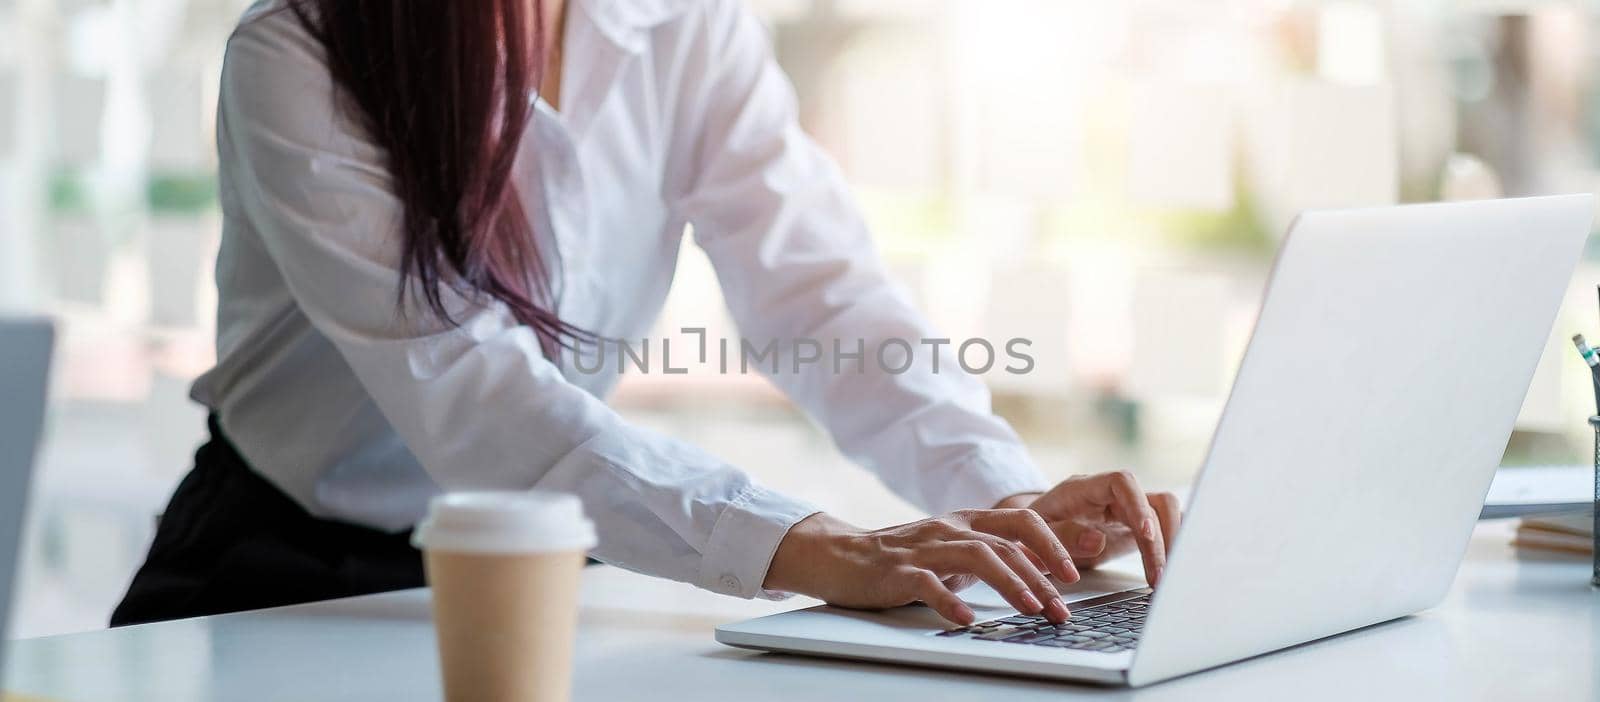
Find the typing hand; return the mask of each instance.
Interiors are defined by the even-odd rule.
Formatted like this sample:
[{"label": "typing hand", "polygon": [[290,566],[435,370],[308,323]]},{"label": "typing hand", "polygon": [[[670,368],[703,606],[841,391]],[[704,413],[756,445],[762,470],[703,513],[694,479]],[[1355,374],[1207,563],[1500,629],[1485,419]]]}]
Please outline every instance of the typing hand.
[{"label": "typing hand", "polygon": [[1018,611],[1060,623],[1068,618],[1068,609],[1045,573],[1051,570],[1068,583],[1079,579],[1068,550],[1036,511],[1024,509],[967,510],[879,530],[860,530],[822,512],[795,524],[779,545],[768,569],[764,587],[814,596],[836,606],[870,609],[894,607],[921,600],[946,619],[961,625],[973,624],[975,613],[954,593],[979,581],[989,584]]},{"label": "typing hand", "polygon": [[1160,580],[1170,546],[1178,530],[1181,512],[1177,498],[1170,493],[1145,493],[1131,473],[1123,471],[1068,478],[1043,494],[1018,495],[1002,501],[998,508],[1027,507],[1038,512],[1066,546],[1078,567],[1089,568],[1137,549],[1141,554],[1147,581],[1153,587]]}]

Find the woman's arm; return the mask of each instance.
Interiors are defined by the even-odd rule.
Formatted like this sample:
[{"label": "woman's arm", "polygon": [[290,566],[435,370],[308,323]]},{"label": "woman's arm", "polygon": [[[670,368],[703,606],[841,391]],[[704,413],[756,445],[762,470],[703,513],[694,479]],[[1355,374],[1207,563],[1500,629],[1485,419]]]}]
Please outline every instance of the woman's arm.
[{"label": "woman's arm", "polygon": [[[690,43],[680,60],[684,86],[673,122],[678,135],[669,163],[669,181],[681,187],[668,198],[677,212],[693,223],[695,237],[714,265],[728,304],[743,336],[758,346],[803,338],[818,341],[828,362],[807,364],[798,374],[786,354],[772,380],[827,429],[846,455],[877,473],[894,491],[931,513],[991,505],[1011,495],[1043,491],[1047,486],[1009,425],[991,413],[989,393],[979,379],[962,371],[949,345],[943,346],[936,363],[922,340],[940,337],[887,278],[861,216],[836,166],[799,128],[791,85],[771,56],[763,28],[732,0],[713,0],[702,5],[702,40]],[[880,367],[874,351],[888,339],[904,340],[919,350],[910,368],[901,374]],[[831,362],[835,340],[849,353],[862,343],[866,358],[836,370]]]},{"label": "woman's arm", "polygon": [[[703,5],[701,41],[689,43],[681,62],[684,86],[674,121],[681,133],[670,158],[669,181],[682,186],[668,198],[679,213],[693,223],[696,239],[714,264],[729,307],[744,336],[759,346],[805,338],[819,343],[830,360],[834,341],[853,352],[861,342],[869,354],[857,367],[814,362],[796,373],[789,357],[771,379],[827,429],[844,453],[878,473],[893,490],[931,513],[978,507],[1028,507],[1039,514],[1080,561],[1090,565],[1138,548],[1151,583],[1158,579],[1178,518],[1176,499],[1166,493],[1147,496],[1127,472],[1071,479],[1051,488],[1042,478],[1011,428],[991,412],[988,391],[978,379],[962,371],[948,344],[938,358],[920,353],[907,371],[895,373],[879,366],[871,352],[886,339],[900,339],[916,346],[939,336],[888,280],[839,169],[799,128],[793,90],[771,55],[763,29],[734,0],[712,0]],[[899,580],[869,581],[849,555],[861,542],[882,543],[819,517],[804,521],[780,548],[767,582],[784,588],[792,574],[813,573],[841,587],[844,601],[888,602],[908,594],[904,588],[866,593],[845,586],[861,571],[873,587],[888,587]],[[879,564],[893,573],[908,565],[887,554]]]}]

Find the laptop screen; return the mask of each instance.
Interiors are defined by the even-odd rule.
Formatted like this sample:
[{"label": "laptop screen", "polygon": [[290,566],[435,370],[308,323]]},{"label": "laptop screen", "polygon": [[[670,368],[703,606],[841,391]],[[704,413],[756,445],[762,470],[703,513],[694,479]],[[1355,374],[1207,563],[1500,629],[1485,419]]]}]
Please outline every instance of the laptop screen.
[{"label": "laptop screen", "polygon": [[12,321],[0,319],[0,394],[0,482],[0,679],[3,679],[5,633],[8,629],[14,586],[17,575],[23,516],[45,410],[45,398],[53,333],[52,325],[42,320]]}]

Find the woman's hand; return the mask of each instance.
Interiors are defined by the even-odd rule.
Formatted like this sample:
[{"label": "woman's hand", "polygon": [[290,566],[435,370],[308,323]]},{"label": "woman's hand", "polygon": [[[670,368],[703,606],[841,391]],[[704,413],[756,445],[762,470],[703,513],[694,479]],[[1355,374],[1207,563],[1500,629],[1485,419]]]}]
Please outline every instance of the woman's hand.
[{"label": "woman's hand", "polygon": [[1141,554],[1147,582],[1154,587],[1159,581],[1181,519],[1181,511],[1177,498],[1170,493],[1145,493],[1131,473],[1123,471],[1068,478],[1044,494],[1017,495],[1002,501],[997,508],[1027,507],[1038,512],[1068,549],[1079,567],[1089,568],[1137,549]]},{"label": "woman's hand", "polygon": [[764,584],[765,588],[807,594],[838,606],[858,608],[887,608],[922,601],[945,618],[962,626],[974,622],[975,613],[954,593],[980,580],[990,585],[1021,613],[1040,615],[1058,624],[1068,618],[1068,609],[1045,573],[1052,572],[1066,582],[1075,582],[1079,576],[1067,549],[1036,511],[1024,509],[966,510],[876,531],[860,530],[826,514],[818,513],[794,525],[777,547]]}]

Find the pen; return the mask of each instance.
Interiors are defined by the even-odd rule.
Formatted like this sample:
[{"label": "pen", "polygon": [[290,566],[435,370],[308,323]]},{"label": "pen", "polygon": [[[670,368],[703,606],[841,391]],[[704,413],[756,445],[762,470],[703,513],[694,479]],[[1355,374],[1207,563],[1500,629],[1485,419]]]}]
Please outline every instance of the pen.
[{"label": "pen", "polygon": [[1590,370],[1596,396],[1597,414],[1600,414],[1600,353],[1588,345],[1585,338],[1582,334],[1576,334],[1571,339]]}]

